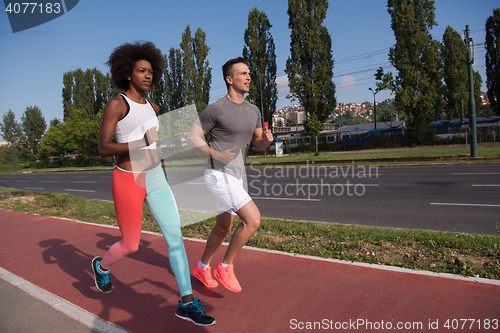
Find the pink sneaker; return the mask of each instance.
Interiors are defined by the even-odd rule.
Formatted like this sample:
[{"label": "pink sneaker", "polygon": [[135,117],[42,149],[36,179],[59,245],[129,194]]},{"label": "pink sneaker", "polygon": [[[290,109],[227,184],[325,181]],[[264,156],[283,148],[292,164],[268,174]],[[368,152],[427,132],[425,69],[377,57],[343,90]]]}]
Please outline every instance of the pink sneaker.
[{"label": "pink sneaker", "polygon": [[242,289],[238,281],[235,276],[234,271],[234,265],[230,265],[225,268],[222,267],[219,263],[214,270],[214,275],[224,287],[231,291],[236,292],[240,292]]},{"label": "pink sneaker", "polygon": [[218,286],[218,282],[216,281],[212,278],[211,269],[212,268],[208,267],[204,270],[200,268],[198,263],[197,263],[194,268],[192,272],[193,276],[194,276],[202,282],[206,287],[210,288],[214,288]]}]

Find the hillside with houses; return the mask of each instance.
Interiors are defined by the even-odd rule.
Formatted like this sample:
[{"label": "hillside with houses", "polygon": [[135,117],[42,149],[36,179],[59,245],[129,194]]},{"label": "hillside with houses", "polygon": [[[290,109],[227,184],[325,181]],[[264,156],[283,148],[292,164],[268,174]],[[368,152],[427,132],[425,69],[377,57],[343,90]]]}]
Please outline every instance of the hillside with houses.
[{"label": "hillside with houses", "polygon": [[[339,103],[335,109],[328,118],[327,123],[333,123],[338,118],[342,119],[348,117],[360,120],[359,122],[366,123],[373,121],[373,104],[368,102],[363,103]],[[302,125],[305,121],[307,116],[304,107],[299,104],[292,104],[276,111],[273,116],[273,122],[272,124],[273,128],[288,127],[295,125]],[[379,104],[377,101],[376,108]],[[342,123],[337,121],[339,125]]]}]

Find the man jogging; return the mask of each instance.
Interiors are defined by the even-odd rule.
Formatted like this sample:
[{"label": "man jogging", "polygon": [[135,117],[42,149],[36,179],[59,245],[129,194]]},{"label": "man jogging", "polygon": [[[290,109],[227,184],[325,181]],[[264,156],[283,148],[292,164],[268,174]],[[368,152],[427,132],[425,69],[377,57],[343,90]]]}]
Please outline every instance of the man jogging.
[{"label": "man jogging", "polygon": [[[244,96],[249,90],[251,78],[249,69],[245,59],[240,57],[227,61],[222,67],[223,75],[227,88],[227,95],[221,99],[205,108],[192,128],[188,136],[188,143],[209,158],[204,176],[207,187],[216,196],[218,213],[216,224],[207,241],[205,249],[200,261],[196,265],[192,272],[204,285],[213,289],[219,285],[212,277],[210,265],[212,258],[228,233],[236,216],[240,216],[241,222],[235,230],[223,259],[214,269],[214,276],[226,288],[234,292],[241,292],[241,287],[234,274],[233,262],[237,254],[247,241],[256,231],[260,224],[261,216],[257,207],[243,186],[244,180],[244,165],[250,141],[259,152],[265,150],[273,140],[272,132],[267,129],[263,130],[261,116],[258,108],[246,101]],[[203,137],[208,132],[210,136],[210,146],[204,141]]]}]

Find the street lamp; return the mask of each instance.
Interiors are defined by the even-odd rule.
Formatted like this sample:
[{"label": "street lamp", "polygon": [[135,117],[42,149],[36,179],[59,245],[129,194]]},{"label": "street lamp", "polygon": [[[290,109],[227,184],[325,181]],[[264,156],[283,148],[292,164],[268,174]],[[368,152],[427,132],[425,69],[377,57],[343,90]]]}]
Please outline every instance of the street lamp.
[{"label": "street lamp", "polygon": [[379,91],[374,91],[370,86],[369,90],[373,93],[374,102],[373,106],[374,110],[374,127],[375,131],[377,129],[377,125],[376,110],[376,105],[375,96],[378,92]]}]

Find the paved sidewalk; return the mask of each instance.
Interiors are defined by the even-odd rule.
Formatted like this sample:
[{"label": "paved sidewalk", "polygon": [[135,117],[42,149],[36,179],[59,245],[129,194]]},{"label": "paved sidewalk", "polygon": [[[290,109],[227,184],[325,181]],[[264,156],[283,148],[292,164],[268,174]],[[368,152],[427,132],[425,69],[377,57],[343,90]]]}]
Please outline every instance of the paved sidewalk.
[{"label": "paved sidewalk", "polygon": [[[106,294],[99,293],[94,285],[90,262],[94,256],[104,254],[112,243],[120,239],[120,232],[116,228],[0,210],[0,278],[2,301],[0,307],[0,332],[57,332],[61,331],[82,332],[119,332],[124,330],[132,332],[268,332],[341,330],[346,331],[384,331],[388,329],[415,332],[437,331],[453,331],[454,324],[462,326],[467,318],[464,332],[500,331],[500,281],[466,278],[363,264],[355,264],[244,248],[238,256],[235,271],[243,288],[242,293],[233,293],[220,286],[210,291],[192,277],[193,293],[209,305],[205,312],[216,318],[217,324],[211,327],[198,327],[174,316],[179,298],[176,282],[168,263],[167,247],[161,235],[144,233],[139,251],[118,262],[112,269],[113,293]],[[192,267],[201,255],[205,243],[194,240],[185,240],[186,251]],[[214,257],[214,262],[222,259],[222,248]],[[448,322],[450,330],[444,326]]]},{"label": "paved sidewalk", "polygon": [[0,293],[2,296],[2,302],[0,302],[0,314],[1,322],[0,331],[4,333],[34,332],[41,333],[68,332],[74,333],[103,332],[101,331],[121,333],[127,332],[106,322],[60,298],[0,268]]}]

